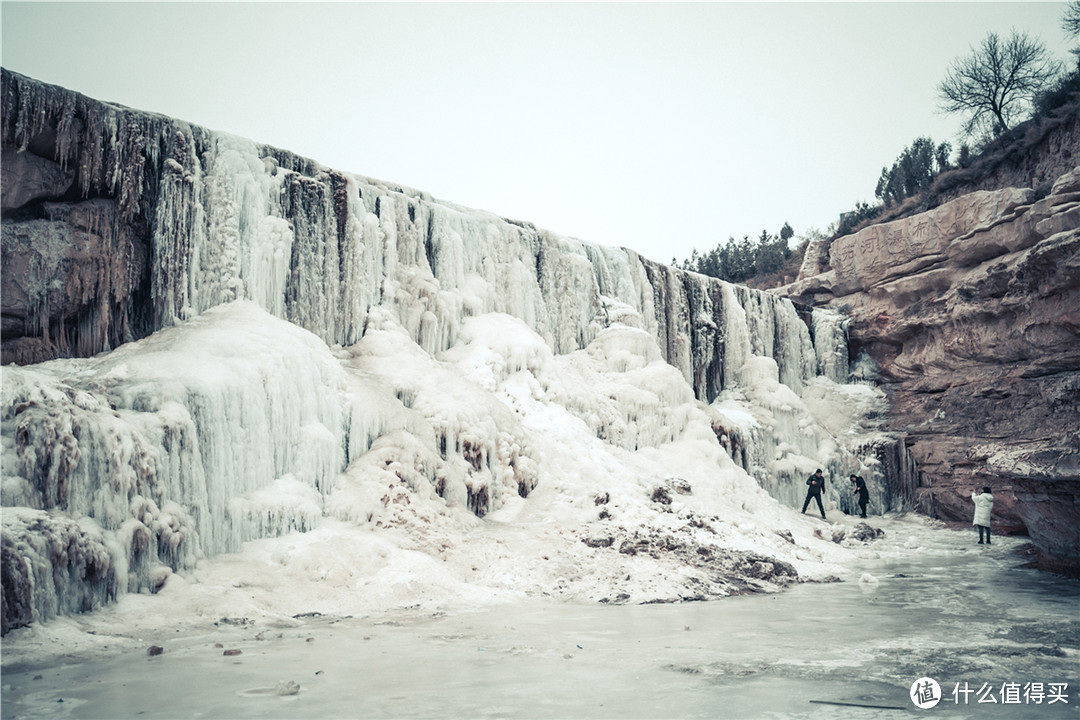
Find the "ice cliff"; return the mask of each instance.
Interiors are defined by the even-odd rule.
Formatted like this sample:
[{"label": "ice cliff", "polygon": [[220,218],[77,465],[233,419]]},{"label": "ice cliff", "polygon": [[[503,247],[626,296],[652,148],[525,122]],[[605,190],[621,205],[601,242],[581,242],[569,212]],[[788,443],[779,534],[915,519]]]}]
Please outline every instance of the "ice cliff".
[{"label": "ice cliff", "polygon": [[455,535],[485,523],[574,518],[562,533],[609,563],[672,562],[687,577],[637,600],[712,596],[781,585],[808,571],[813,554],[786,529],[782,507],[801,503],[805,477],[820,466],[830,473],[827,500],[834,511],[850,508],[847,473],[866,475],[876,512],[902,509],[914,492],[914,466],[898,436],[877,430],[883,396],[867,384],[848,384],[846,321],[840,314],[663,266],[625,249],[607,248],[436,199],[422,192],[327,168],[291,153],[169,118],[104,103],[3,70],[3,630],[61,614],[94,609],[126,592],[156,591],[203,559],[237,551],[248,540],[310,530],[328,522],[408,532],[409,542],[436,558]]}]

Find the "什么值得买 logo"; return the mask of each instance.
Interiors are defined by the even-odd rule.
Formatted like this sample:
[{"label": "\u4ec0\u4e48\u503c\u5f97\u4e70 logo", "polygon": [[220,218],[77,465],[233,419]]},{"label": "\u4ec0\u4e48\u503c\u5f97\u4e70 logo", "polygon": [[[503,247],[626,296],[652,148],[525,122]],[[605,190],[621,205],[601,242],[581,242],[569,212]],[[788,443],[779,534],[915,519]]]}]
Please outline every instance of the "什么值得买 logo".
[{"label": "\u4ec0\u4e48\u503c\u5f97\u4e70 logo", "polygon": [[[1069,704],[1068,683],[1062,683],[1034,681],[1023,683],[1008,681],[997,685],[987,682],[972,684],[966,681],[956,682],[950,694],[953,703],[958,705],[977,704],[1045,704],[1049,705],[1058,703]],[[909,694],[913,704],[920,709],[933,708],[946,698],[939,683],[935,679],[928,677],[921,677],[912,684]]]},{"label": "\u4ec0\u4e48\u503c\u5f97\u4e70 logo", "polygon": [[940,685],[933,678],[923,677],[915,681],[910,688],[910,697],[914,705],[921,709],[928,709],[937,705],[940,701],[942,697]]}]

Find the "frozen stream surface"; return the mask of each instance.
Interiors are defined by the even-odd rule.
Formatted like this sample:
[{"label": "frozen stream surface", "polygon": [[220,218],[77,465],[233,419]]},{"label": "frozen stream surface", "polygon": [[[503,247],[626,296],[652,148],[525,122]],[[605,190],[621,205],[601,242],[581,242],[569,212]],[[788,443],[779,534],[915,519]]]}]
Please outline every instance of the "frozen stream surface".
[{"label": "frozen stream surface", "polygon": [[[4,640],[2,718],[796,718],[882,718],[918,715],[929,717],[1080,718],[1080,583],[1018,567],[1015,540],[998,539],[992,548],[976,546],[973,534],[906,525],[903,521],[880,521],[890,534],[842,582],[798,585],[778,594],[743,596],[708,602],[640,605],[571,604],[534,599],[464,611],[403,610],[363,617],[312,616],[289,628],[236,620],[198,631],[163,627],[125,638],[119,634],[92,655],[32,652],[29,648],[42,637],[20,630]],[[935,708],[917,709],[908,694],[913,683],[926,676],[938,681],[943,698]],[[149,645],[163,646],[163,654],[148,656]]]}]

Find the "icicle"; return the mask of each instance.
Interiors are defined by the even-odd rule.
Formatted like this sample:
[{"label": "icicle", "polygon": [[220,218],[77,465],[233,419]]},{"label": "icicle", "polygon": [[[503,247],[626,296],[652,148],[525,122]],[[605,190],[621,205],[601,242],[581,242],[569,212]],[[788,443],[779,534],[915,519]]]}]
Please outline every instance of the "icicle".
[{"label": "icicle", "polygon": [[839,383],[847,382],[848,376],[847,319],[834,311],[819,309],[813,309],[814,346],[817,359],[817,373]]}]

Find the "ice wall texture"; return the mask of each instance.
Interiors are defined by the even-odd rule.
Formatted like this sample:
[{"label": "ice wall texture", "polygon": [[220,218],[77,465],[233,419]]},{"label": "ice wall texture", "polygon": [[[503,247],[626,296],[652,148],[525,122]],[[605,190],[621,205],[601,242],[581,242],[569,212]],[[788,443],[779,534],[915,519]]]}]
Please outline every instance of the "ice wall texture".
[{"label": "ice wall texture", "polygon": [[287,322],[271,318],[250,303],[235,303],[211,309],[182,328],[170,328],[91,359],[3,369],[3,498],[5,627],[10,620],[9,603],[32,611],[32,617],[46,619],[59,613],[91,609],[125,591],[156,590],[173,570],[191,569],[198,558],[236,550],[245,540],[315,527],[347,451],[349,418],[344,371],[321,340]]},{"label": "ice wall texture", "polygon": [[[168,118],[110,105],[3,71],[3,143],[6,154],[38,169],[5,183],[4,262],[18,268],[5,288],[5,360],[20,362],[93,355],[233,300],[246,299],[318,336],[331,345],[351,345],[361,337],[372,305],[390,306],[421,347],[433,354],[454,344],[462,318],[497,311],[521,318],[560,354],[585,346],[611,323],[634,323],[656,336],[666,361],[681,370],[700,398],[709,401],[735,381],[733,370],[749,352],[775,358],[785,383],[797,390],[823,366],[833,375],[836,338],[816,349],[806,324],[790,301],[652,263],[625,249],[602,248],[483,212],[458,207],[417,191],[331,170],[289,153]],[[745,315],[749,338],[728,332],[731,315]],[[30,185],[40,192],[14,192]]]},{"label": "ice wall texture", "polygon": [[[154,588],[168,572],[189,567],[197,557],[233,550],[245,539],[309,527],[322,514],[329,481],[353,461],[373,463],[395,432],[435,438],[401,464],[401,449],[384,463],[414,489],[425,484],[480,516],[498,505],[501,492],[527,495],[536,482],[535,463],[511,416],[451,414],[390,367],[378,370],[393,386],[344,378],[326,346],[363,349],[362,373],[377,365],[379,337],[402,332],[428,357],[469,346],[469,319],[504,315],[522,323],[557,357],[587,349],[616,370],[632,369],[652,352],[677,370],[697,400],[713,407],[713,431],[738,464],[789,505],[800,501],[807,464],[828,456],[835,475],[865,467],[831,431],[809,426],[802,395],[833,403],[848,372],[843,319],[835,313],[798,308],[786,299],[653,263],[626,249],[605,248],[433,198],[419,191],[325,168],[291,153],[168,118],[104,103],[3,71],[3,245],[4,361],[27,365],[55,358],[89,358],[80,366],[44,364],[4,371],[4,505],[5,544],[23,544],[4,559],[5,607],[35,607],[35,618],[91,608],[126,590]],[[591,432],[631,451],[670,440],[679,430],[658,420],[657,405],[611,395],[576,408]],[[873,480],[882,510],[903,502],[884,475]],[[503,366],[527,367],[537,353],[509,346],[501,350]],[[192,368],[221,367],[209,378],[173,360],[179,346],[204,359]],[[54,578],[47,584],[42,566],[18,568],[18,556],[41,558]],[[296,328],[260,334],[246,329],[275,323]],[[284,495],[293,498],[287,511],[269,507]],[[410,434],[418,407],[425,427]]]}]

